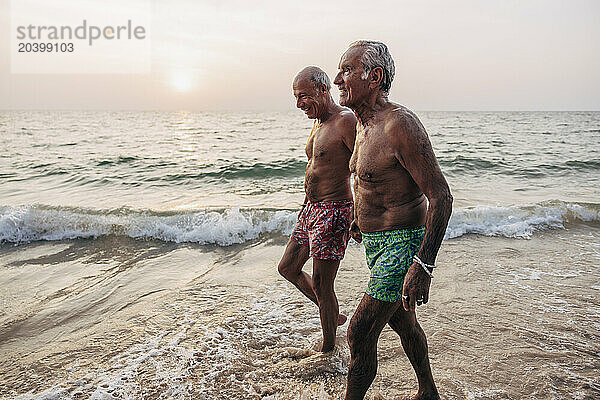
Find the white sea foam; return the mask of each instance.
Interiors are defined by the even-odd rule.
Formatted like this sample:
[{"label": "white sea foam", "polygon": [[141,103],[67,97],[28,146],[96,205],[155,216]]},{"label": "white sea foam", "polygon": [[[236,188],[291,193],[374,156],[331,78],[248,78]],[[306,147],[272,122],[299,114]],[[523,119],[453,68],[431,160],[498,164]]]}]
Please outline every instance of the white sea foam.
[{"label": "white sea foam", "polygon": [[[325,355],[307,348],[320,342],[320,323],[318,315],[310,304],[290,304],[290,295],[295,289],[284,283],[260,287],[261,296],[250,290],[238,292],[250,301],[230,316],[218,321],[197,311],[194,307],[186,309],[184,316],[172,326],[156,334],[146,336],[127,349],[117,354],[104,365],[86,371],[83,378],[70,377],[38,393],[31,392],[20,396],[15,400],[73,400],[79,398],[87,398],[92,400],[135,399],[145,398],[144,393],[161,393],[161,399],[214,399],[227,397],[233,399],[262,398],[276,400],[300,399],[311,400],[328,400],[322,384],[315,384],[310,387],[296,383],[308,381],[315,376],[344,374],[348,371],[349,356],[347,346]],[[346,329],[339,329],[337,339],[345,343]],[[211,301],[212,306],[219,307],[221,299],[217,298]],[[192,318],[188,314],[195,314],[199,318]],[[205,288],[207,293],[213,289]]]},{"label": "white sea foam", "polygon": [[465,390],[466,398],[469,400],[485,399],[506,398],[507,392],[502,389],[488,389],[484,390]]},{"label": "white sea foam", "polygon": [[[156,212],[149,210],[135,210],[127,208],[108,210],[31,205],[18,207],[0,207],[0,242],[20,243],[41,240],[59,240],[96,237],[107,235],[120,235],[135,238],[145,238],[176,242],[188,242],[204,244],[216,244],[225,246],[253,240],[266,233],[290,234],[297,217],[296,211],[259,209],[202,210],[178,212]],[[600,221],[600,207],[595,204],[583,204],[552,201],[533,205],[497,206],[479,206],[454,210],[446,234],[446,239],[459,237],[469,233],[516,238],[529,238],[535,231],[562,228],[568,223]]]},{"label": "white sea foam", "polygon": [[203,211],[172,213],[163,213],[125,209],[113,210],[96,210],[76,208],[33,206],[0,207],[0,242],[20,243],[41,240],[59,240],[96,237],[110,234],[128,236],[134,238],[148,238],[174,242],[191,242],[205,244],[231,245],[255,239],[264,233],[276,232],[289,235],[296,219],[296,212],[281,210],[241,210],[236,208],[222,211]]},{"label": "white sea foam", "polygon": [[514,238],[530,238],[533,233],[537,231],[560,228],[564,228],[566,223],[581,222],[600,222],[600,210],[597,204],[582,204],[557,201],[551,201],[538,204],[503,207],[499,206],[480,206],[454,210],[447,229],[446,238],[455,238],[470,233],[492,236],[500,236]]}]

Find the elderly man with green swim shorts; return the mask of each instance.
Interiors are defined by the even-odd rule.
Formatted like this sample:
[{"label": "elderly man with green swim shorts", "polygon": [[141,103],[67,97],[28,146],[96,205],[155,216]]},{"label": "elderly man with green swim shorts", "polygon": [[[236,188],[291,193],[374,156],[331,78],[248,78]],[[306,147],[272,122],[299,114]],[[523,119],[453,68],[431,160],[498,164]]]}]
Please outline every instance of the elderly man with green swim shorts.
[{"label": "elderly man with green swim shorts", "polygon": [[340,91],[340,104],[351,108],[358,118],[357,133],[353,154],[350,160],[350,171],[355,175],[355,218],[351,226],[351,236],[364,243],[370,275],[369,285],[348,327],[348,338],[351,354],[346,400],[363,399],[376,374],[377,362],[377,341],[382,330],[387,323],[399,335],[405,352],[411,363],[418,379],[419,389],[410,399],[439,399],[429,363],[426,336],[416,320],[415,306],[427,303],[435,260],[443,238],[452,209],[452,197],[446,181],[440,169],[427,134],[416,115],[404,107],[387,99],[394,74],[394,62],[385,44],[371,41],[359,41],[351,44],[340,60],[338,73],[334,81]]}]

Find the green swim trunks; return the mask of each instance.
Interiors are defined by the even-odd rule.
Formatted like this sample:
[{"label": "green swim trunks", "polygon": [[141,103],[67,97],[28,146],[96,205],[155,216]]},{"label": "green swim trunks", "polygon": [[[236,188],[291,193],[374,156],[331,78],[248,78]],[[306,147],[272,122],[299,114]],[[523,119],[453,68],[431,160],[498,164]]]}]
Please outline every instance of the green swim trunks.
[{"label": "green swim trunks", "polygon": [[390,231],[368,232],[362,232],[362,242],[365,248],[367,264],[371,272],[366,294],[376,299],[387,302],[395,302],[401,299],[404,278],[413,261],[413,257],[418,252],[425,233],[425,226]]}]

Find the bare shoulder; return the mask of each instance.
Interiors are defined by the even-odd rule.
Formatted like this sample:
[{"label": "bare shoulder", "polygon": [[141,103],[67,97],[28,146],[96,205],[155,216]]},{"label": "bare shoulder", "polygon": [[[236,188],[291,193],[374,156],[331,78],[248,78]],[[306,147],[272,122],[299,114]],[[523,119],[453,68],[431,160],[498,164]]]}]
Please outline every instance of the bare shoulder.
[{"label": "bare shoulder", "polygon": [[357,119],[353,111],[349,109],[344,107],[337,115],[336,120],[336,127],[345,131],[348,130],[355,130],[357,122]]},{"label": "bare shoulder", "polygon": [[353,111],[343,106],[339,113],[336,114],[334,124],[335,129],[337,137],[339,137],[344,145],[349,150],[350,154],[353,152],[356,133],[357,119]]},{"label": "bare shoulder", "polygon": [[424,130],[422,125],[419,119],[414,112],[403,106],[393,103],[391,104],[384,117],[385,119],[384,126],[386,131],[392,134],[417,133]]},{"label": "bare shoulder", "polygon": [[407,108],[398,104],[392,103],[384,116],[384,129],[390,139],[395,143],[399,145],[410,143],[421,142],[428,139],[425,129],[416,114]]}]

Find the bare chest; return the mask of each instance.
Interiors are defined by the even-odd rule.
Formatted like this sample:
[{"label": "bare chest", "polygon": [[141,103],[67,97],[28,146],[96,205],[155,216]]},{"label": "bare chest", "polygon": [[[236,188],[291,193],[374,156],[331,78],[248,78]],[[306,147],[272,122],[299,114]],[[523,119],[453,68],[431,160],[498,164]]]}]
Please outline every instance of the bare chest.
[{"label": "bare chest", "polygon": [[341,139],[335,135],[335,132],[331,132],[327,127],[315,127],[311,132],[305,150],[307,156],[309,160],[323,158],[330,156],[333,153],[340,150],[341,143]]},{"label": "bare chest", "polygon": [[351,170],[361,181],[375,183],[385,181],[391,175],[401,173],[404,169],[399,163],[395,156],[396,152],[392,147],[384,132],[378,129],[358,127],[354,151],[350,163]]}]

